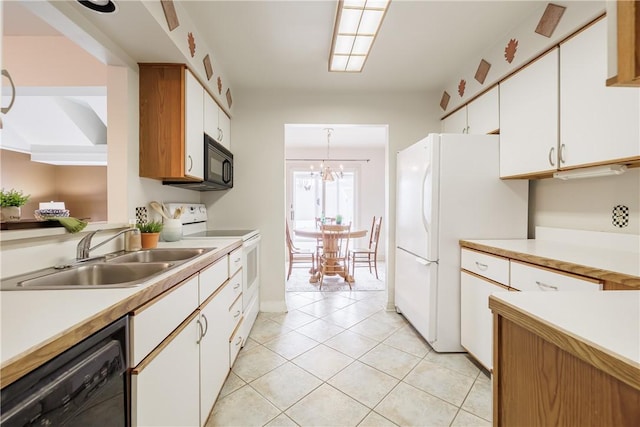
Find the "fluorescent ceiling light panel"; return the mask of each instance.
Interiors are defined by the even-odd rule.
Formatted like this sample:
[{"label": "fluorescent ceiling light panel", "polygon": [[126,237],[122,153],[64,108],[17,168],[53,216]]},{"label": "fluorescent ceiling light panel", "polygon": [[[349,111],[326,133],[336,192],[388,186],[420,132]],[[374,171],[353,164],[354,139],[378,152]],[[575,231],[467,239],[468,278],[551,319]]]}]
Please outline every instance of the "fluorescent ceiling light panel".
[{"label": "fluorescent ceiling light panel", "polygon": [[377,35],[391,0],[339,0],[329,61],[329,71],[344,72],[361,72]]},{"label": "fluorescent ceiling light panel", "polygon": [[576,179],[617,175],[623,174],[627,168],[625,165],[611,165],[607,166],[600,166],[556,172],[552,175],[555,178],[563,180]]}]

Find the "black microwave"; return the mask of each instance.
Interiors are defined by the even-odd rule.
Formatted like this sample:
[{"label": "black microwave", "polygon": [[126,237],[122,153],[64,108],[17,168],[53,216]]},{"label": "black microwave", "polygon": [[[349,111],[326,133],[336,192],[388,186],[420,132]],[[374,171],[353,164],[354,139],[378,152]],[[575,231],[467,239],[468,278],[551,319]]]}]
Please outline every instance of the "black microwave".
[{"label": "black microwave", "polygon": [[233,187],[233,154],[227,149],[204,132],[204,180],[200,182],[192,182],[164,181],[163,184],[199,191],[206,191],[225,190]]}]

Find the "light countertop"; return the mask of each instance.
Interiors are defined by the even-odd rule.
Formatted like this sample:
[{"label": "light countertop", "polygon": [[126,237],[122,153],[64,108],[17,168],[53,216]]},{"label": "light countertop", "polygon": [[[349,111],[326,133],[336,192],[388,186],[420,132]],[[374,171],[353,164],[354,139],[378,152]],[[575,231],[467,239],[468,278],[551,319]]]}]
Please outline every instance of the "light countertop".
[{"label": "light countertop", "polygon": [[[203,259],[219,257],[221,253],[241,244],[241,239],[212,239],[202,240],[183,240],[176,242],[160,242],[158,247],[173,248],[192,248],[215,247],[220,249],[204,254],[135,287],[112,289],[46,290],[14,291],[0,291],[0,308],[1,334],[0,349],[3,377],[7,366],[32,353],[39,352],[45,347],[69,334],[74,334],[73,341],[78,342],[115,319],[111,314],[130,311],[132,304],[141,305],[164,290],[152,288],[159,283],[171,284],[171,277],[202,263]],[[86,326],[91,322],[91,327]]]},{"label": "light countertop", "polygon": [[580,292],[505,292],[493,294],[490,298],[489,306],[496,313],[526,328],[557,345],[576,356],[640,390],[640,291],[624,291]]}]

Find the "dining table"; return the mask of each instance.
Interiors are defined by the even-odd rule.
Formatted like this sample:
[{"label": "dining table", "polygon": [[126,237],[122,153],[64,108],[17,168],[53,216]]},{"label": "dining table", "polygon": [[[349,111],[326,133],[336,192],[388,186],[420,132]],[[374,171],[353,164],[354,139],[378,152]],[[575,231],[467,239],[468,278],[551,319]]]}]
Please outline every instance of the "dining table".
[{"label": "dining table", "polygon": [[[295,228],[293,231],[296,236],[300,237],[316,239],[322,239],[322,230],[318,228]],[[364,229],[354,229],[349,231],[349,240],[365,237],[370,230]],[[309,280],[310,283],[316,283],[319,281],[320,273],[319,268],[318,267],[310,269],[311,276]],[[344,278],[346,282],[350,284],[355,282],[353,276],[349,274],[348,268],[344,271],[337,273]],[[333,275],[332,273],[327,275]]]}]

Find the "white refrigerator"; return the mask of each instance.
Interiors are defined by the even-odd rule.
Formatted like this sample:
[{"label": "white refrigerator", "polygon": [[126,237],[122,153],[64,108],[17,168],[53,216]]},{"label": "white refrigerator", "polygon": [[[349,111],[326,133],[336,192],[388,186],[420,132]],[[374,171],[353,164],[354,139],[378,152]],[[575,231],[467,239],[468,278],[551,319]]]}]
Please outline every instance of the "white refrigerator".
[{"label": "white refrigerator", "polygon": [[437,352],[464,352],[460,339],[460,239],[502,239],[527,237],[528,197],[528,180],[499,180],[499,137],[493,135],[441,134],[429,134],[426,138],[399,152],[397,158],[395,297],[395,306]]}]

